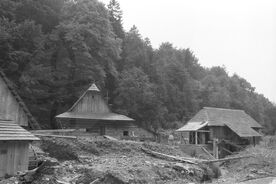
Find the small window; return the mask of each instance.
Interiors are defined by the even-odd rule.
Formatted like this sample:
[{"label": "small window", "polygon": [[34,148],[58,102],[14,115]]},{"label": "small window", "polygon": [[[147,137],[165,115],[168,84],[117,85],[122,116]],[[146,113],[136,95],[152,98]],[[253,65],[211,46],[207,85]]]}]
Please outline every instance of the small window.
[{"label": "small window", "polygon": [[129,136],[129,132],[127,131],[123,131],[123,136]]}]

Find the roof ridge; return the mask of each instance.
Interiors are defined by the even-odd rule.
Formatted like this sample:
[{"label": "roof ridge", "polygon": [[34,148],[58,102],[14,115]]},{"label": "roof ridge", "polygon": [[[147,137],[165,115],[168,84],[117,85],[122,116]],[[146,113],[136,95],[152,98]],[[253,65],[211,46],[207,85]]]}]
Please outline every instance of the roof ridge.
[{"label": "roof ridge", "polygon": [[219,110],[232,111],[240,111],[244,112],[244,110],[240,109],[234,109],[224,108],[210,107],[203,107],[203,109],[215,109]]}]

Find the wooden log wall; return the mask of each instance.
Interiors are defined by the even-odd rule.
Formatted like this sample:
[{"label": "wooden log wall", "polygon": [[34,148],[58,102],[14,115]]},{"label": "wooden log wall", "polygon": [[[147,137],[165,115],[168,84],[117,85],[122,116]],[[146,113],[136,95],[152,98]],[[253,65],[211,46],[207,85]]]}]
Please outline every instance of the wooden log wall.
[{"label": "wooden log wall", "polygon": [[0,141],[0,177],[4,177],[6,175],[14,175],[19,171],[24,171],[28,170],[28,165],[29,157],[28,159],[29,147],[29,142],[27,141]]}]

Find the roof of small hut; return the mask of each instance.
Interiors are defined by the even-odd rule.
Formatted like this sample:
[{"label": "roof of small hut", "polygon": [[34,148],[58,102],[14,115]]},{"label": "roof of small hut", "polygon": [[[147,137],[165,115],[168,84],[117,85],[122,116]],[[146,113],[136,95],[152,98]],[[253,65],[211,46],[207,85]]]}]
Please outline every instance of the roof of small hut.
[{"label": "roof of small hut", "polygon": [[185,129],[185,126],[190,125],[193,123],[203,122],[207,122],[207,126],[226,126],[228,127],[237,134],[241,137],[243,137],[261,136],[260,134],[253,129],[251,128],[262,128],[262,126],[251,117],[242,110],[228,109],[209,107],[205,107],[199,111],[188,123],[176,131],[182,131],[180,130]]},{"label": "roof of small hut", "polygon": [[40,129],[40,125],[39,124],[36,120],[32,115],[28,109],[26,105],[22,99],[18,94],[14,86],[11,81],[7,78],[3,71],[0,68],[0,77],[2,78],[5,83],[7,87],[10,91],[19,105],[23,110],[27,116],[29,121],[29,127],[32,129]]},{"label": "roof of small hut", "polygon": [[16,124],[13,122],[5,120],[0,120],[0,141],[28,141],[41,140],[35,136],[17,124]]}]

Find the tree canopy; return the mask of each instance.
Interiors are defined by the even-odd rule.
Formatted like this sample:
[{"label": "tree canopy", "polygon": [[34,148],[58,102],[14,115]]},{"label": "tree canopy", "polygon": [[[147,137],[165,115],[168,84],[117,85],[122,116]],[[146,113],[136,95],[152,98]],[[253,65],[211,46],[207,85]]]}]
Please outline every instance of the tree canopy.
[{"label": "tree canopy", "polygon": [[96,0],[27,0],[23,1],[9,0],[0,0],[0,67],[13,82],[19,93],[26,102],[31,111],[39,121],[43,127],[50,127],[55,128],[59,127],[54,116],[68,109],[86,88],[94,81],[102,90],[104,95],[108,94],[108,101],[112,106],[112,110],[129,116],[136,119],[136,123],[153,130],[175,128],[189,120],[195,113],[205,106],[240,109],[244,110],[265,127],[265,132],[270,133],[276,131],[276,107],[264,96],[256,92],[254,87],[245,79],[235,74],[230,76],[225,67],[217,66],[209,68],[200,65],[195,55],[190,49],[176,48],[171,43],[165,42],[156,49],[152,48],[150,40],[142,36],[135,25],[129,31],[123,30],[123,13],[118,2],[113,0],[106,6]]}]

